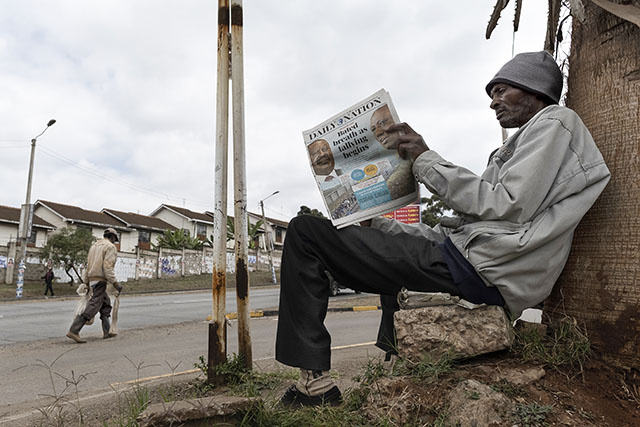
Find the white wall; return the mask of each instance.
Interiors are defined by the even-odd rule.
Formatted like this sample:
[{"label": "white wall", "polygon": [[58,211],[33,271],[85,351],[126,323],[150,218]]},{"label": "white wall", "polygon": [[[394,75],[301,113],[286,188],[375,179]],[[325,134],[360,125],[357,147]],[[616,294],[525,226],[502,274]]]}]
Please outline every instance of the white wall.
[{"label": "white wall", "polygon": [[16,241],[18,232],[18,226],[9,224],[0,224],[0,246],[6,246],[9,241]]}]

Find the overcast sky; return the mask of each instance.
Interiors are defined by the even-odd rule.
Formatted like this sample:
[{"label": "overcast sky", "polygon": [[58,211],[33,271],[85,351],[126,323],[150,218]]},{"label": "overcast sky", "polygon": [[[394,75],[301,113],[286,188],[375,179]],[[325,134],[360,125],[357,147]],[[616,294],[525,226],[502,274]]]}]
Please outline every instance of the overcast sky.
[{"label": "overcast sky", "polygon": [[[55,0],[2,0],[0,20],[0,205],[19,207],[25,200],[31,139],[44,129],[49,118],[58,120],[37,142],[31,201],[39,199],[75,205],[92,210],[107,208],[149,214],[163,202],[199,211],[212,210],[214,165],[217,9],[216,0]],[[287,220],[303,205],[325,210],[311,173],[301,133],[383,87],[390,92],[399,116],[423,136],[429,146],[449,160],[481,174],[489,152],[500,144],[500,130],[483,88],[500,66],[511,58],[513,7],[510,3],[490,41],[484,39],[485,28],[495,1],[462,0],[446,2],[433,0],[375,1],[292,0],[275,2],[244,1],[245,114],[249,211],[259,212],[259,200],[277,190],[281,192],[264,203],[267,216]],[[543,49],[547,1],[524,2],[520,29],[515,37],[515,53]]]}]

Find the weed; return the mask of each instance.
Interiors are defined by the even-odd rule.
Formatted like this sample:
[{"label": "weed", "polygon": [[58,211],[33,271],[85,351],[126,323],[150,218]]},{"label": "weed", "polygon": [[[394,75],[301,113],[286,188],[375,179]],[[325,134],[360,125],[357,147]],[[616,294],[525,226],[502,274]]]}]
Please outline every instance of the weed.
[{"label": "weed", "polygon": [[454,363],[454,356],[450,351],[448,353],[438,356],[427,353],[423,353],[420,360],[416,362],[408,359],[401,359],[393,366],[393,376],[405,375],[430,383],[447,374],[452,371]]},{"label": "weed", "polygon": [[526,361],[541,363],[559,370],[558,368],[569,366],[582,372],[584,364],[591,352],[590,343],[586,332],[579,326],[574,318],[564,316],[564,318],[552,321],[549,325],[547,334],[542,334],[538,329],[525,329],[520,331],[516,330],[516,337],[512,352],[520,355]]},{"label": "weed", "polygon": [[206,378],[208,375],[208,364],[203,355],[199,355],[199,361],[195,363],[194,364],[194,368],[202,370],[201,371]]},{"label": "weed", "polygon": [[136,379],[131,386],[131,390],[119,392],[112,387],[117,396],[118,402],[119,414],[107,424],[105,421],[105,426],[132,427],[137,426],[137,416],[144,411],[151,401],[151,397],[149,389],[145,386],[141,385],[140,378],[140,372],[145,369],[159,365],[147,365],[143,362],[135,363],[125,355],[122,355],[136,368]]},{"label": "weed", "polygon": [[549,405],[540,405],[536,403],[529,404],[517,404],[514,412],[515,422],[516,422],[524,426],[533,427],[541,427],[547,425],[546,420],[547,416],[553,411],[553,407]]},{"label": "weed", "polygon": [[353,377],[354,381],[362,383],[364,385],[370,385],[378,379],[386,375],[386,370],[382,362],[376,359],[370,358],[364,368],[364,372],[360,375]]},{"label": "weed", "polygon": [[522,389],[508,381],[503,379],[498,383],[491,385],[490,387],[493,391],[501,393],[510,398],[526,395],[526,391]]},{"label": "weed", "polygon": [[[75,408],[79,425],[84,425],[84,416],[80,402],[79,391],[78,385],[93,373],[83,374],[77,376],[72,369],[71,376],[66,377],[53,370],[55,365],[65,354],[76,349],[72,349],[61,354],[50,363],[38,359],[36,364],[25,365],[17,369],[18,370],[29,367],[37,367],[46,369],[48,373],[53,394],[44,394],[43,396],[52,398],[52,402],[43,408],[37,408],[43,418],[40,425],[47,426],[61,426],[68,425],[72,418],[77,418],[67,410],[69,406]],[[54,376],[56,376],[65,380],[65,387],[59,392],[56,388]],[[66,394],[67,391],[72,385],[75,396],[75,401],[71,400]]]}]

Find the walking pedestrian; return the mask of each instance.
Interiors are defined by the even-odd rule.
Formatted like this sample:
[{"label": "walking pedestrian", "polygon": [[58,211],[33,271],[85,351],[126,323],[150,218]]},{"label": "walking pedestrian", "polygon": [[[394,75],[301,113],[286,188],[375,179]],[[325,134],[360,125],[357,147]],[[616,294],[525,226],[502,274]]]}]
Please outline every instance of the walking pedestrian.
[{"label": "walking pedestrian", "polygon": [[79,343],[87,342],[79,336],[80,329],[99,312],[101,317],[103,334],[104,339],[112,338],[117,334],[110,332],[110,317],[112,308],[107,290],[108,284],[113,284],[119,295],[123,287],[117,282],[114,269],[117,257],[117,250],[114,243],[118,242],[117,232],[112,228],[107,228],[104,233],[104,238],[97,241],[92,245],[89,251],[87,268],[84,274],[83,281],[90,286],[91,297],[84,311],[75,317],[66,336]]}]

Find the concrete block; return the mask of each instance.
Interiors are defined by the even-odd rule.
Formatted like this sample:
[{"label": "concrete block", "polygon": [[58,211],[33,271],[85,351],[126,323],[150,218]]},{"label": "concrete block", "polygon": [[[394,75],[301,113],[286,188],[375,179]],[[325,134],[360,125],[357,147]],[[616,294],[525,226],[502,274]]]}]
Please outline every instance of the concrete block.
[{"label": "concrete block", "polygon": [[426,352],[436,356],[452,352],[455,358],[466,358],[509,348],[513,342],[513,331],[508,317],[503,308],[496,306],[481,306],[471,310],[455,305],[445,305],[420,308],[408,310],[401,310],[395,313],[394,319],[398,344],[398,352],[401,357],[416,361]]},{"label": "concrete block", "polygon": [[215,396],[202,398],[156,404],[151,405],[144,411],[139,416],[137,420],[140,427],[158,427],[182,425],[188,426],[207,425],[212,425],[211,422],[229,422],[238,412],[247,410],[253,405],[261,401],[261,398],[249,398],[233,396]]}]

